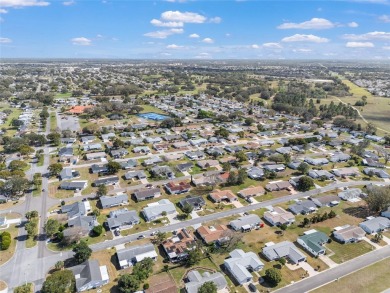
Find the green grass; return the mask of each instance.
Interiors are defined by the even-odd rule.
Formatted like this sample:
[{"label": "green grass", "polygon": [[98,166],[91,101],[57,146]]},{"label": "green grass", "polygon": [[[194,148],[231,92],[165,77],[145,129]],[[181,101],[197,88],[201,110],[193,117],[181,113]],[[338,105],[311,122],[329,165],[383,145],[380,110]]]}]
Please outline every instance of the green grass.
[{"label": "green grass", "polygon": [[[390,127],[390,115],[387,114],[390,113],[390,99],[383,97],[376,97],[372,96],[367,98],[367,104],[363,107],[356,107],[367,121],[372,123],[378,127],[384,130],[389,131]],[[361,97],[351,96],[337,98],[330,95],[327,99],[322,99],[320,104],[329,104],[333,101],[336,105],[342,101],[354,105]],[[367,125],[359,116],[355,123],[360,123],[363,128]],[[378,128],[377,134],[384,135],[385,133]]]},{"label": "green grass", "polygon": [[8,228],[4,230],[0,230],[0,234],[1,233],[5,231],[9,232],[11,235],[11,243],[10,247],[6,250],[0,250],[0,265],[1,265],[7,262],[13,255],[15,251],[16,245],[16,238],[18,235],[18,229],[17,229],[15,224],[11,225]]},{"label": "green grass", "polygon": [[330,283],[311,292],[314,293],[325,293],[330,292],[347,293],[351,292],[358,293],[365,293],[382,292],[390,287],[390,279],[388,276],[388,270],[390,266],[390,258],[381,261],[360,270],[344,277],[335,282]]},{"label": "green grass", "polygon": [[37,167],[38,166],[43,166],[44,164],[44,155],[42,154],[41,153],[38,157]]},{"label": "green grass", "polygon": [[35,187],[35,188],[32,192],[33,197],[40,196],[41,194],[41,192],[42,186],[40,185],[36,186]]},{"label": "green grass", "polygon": [[[30,248],[34,247],[37,243],[37,241],[36,236],[31,236],[33,237],[28,237],[25,243],[26,247],[26,248]],[[34,235],[36,235],[38,234],[39,224],[39,220],[36,218],[29,220],[32,221],[36,221],[37,224],[35,230]]]},{"label": "green grass", "polygon": [[70,92],[66,92],[68,93],[57,93],[55,96],[55,98],[68,98],[72,96],[72,93]]},{"label": "green grass", "polygon": [[17,129],[11,126],[11,123],[13,119],[17,119],[22,112],[22,110],[20,109],[11,108],[12,112],[7,118],[5,125],[7,129],[7,133],[6,134],[10,136],[14,135],[17,131]]},{"label": "green grass", "polygon": [[160,114],[165,114],[167,113],[151,105],[146,105],[146,104],[144,105],[139,105],[144,109],[139,113],[145,113],[152,112]]},{"label": "green grass", "polygon": [[330,242],[332,243],[326,244],[327,249],[328,248],[335,253],[334,255],[330,256],[331,259],[337,263],[342,263],[349,260],[369,252],[373,250],[375,248],[374,247],[365,241],[363,241],[356,243],[341,244],[335,241]]},{"label": "green grass", "polygon": [[50,115],[50,129],[52,132],[56,130],[57,126],[57,122],[56,115],[54,112],[51,112]]},{"label": "green grass", "polygon": [[363,96],[367,96],[365,97],[369,98],[373,97],[373,95],[365,89],[361,87],[358,86],[352,82],[346,79],[342,79],[342,82],[350,88],[349,92],[354,96],[361,98]]}]

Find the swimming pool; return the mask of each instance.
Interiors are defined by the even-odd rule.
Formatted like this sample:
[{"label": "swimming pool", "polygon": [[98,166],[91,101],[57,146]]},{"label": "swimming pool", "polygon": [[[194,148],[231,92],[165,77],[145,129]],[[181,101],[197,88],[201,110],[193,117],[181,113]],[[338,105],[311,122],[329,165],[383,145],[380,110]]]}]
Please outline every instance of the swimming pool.
[{"label": "swimming pool", "polygon": [[146,113],[138,114],[138,116],[147,119],[157,121],[161,121],[166,119],[170,117],[169,116],[152,112],[150,112]]}]

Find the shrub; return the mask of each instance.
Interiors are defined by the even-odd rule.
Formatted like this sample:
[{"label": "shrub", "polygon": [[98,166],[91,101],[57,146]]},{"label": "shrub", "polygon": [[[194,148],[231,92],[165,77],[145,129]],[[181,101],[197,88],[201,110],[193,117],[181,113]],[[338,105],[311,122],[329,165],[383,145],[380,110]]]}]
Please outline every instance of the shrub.
[{"label": "shrub", "polygon": [[99,236],[101,235],[103,231],[103,226],[101,225],[97,225],[99,226],[95,226],[92,231],[94,236]]},{"label": "shrub", "polygon": [[1,249],[2,250],[6,250],[10,247],[11,241],[11,236],[9,232],[3,232],[0,237]]}]

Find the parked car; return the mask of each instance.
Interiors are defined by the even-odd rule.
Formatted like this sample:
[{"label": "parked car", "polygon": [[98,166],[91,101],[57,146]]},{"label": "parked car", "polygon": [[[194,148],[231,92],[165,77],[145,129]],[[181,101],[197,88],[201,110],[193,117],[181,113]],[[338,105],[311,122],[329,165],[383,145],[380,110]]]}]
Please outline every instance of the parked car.
[{"label": "parked car", "polygon": [[137,238],[138,240],[143,239],[146,237],[143,235],[139,235]]},{"label": "parked car", "polygon": [[256,286],[252,283],[251,282],[248,286],[249,290],[252,292],[256,292],[257,290]]}]

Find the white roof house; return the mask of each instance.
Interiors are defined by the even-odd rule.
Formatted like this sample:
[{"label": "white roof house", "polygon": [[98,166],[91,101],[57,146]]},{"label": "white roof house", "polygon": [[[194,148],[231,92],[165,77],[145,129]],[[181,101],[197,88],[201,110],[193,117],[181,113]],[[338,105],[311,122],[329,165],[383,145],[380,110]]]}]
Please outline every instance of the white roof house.
[{"label": "white roof house", "polygon": [[254,271],[258,271],[262,269],[264,265],[260,260],[258,256],[253,252],[245,252],[240,249],[236,249],[229,253],[230,257],[223,262],[225,267],[240,285],[244,283],[252,280],[252,275],[248,269]]}]

